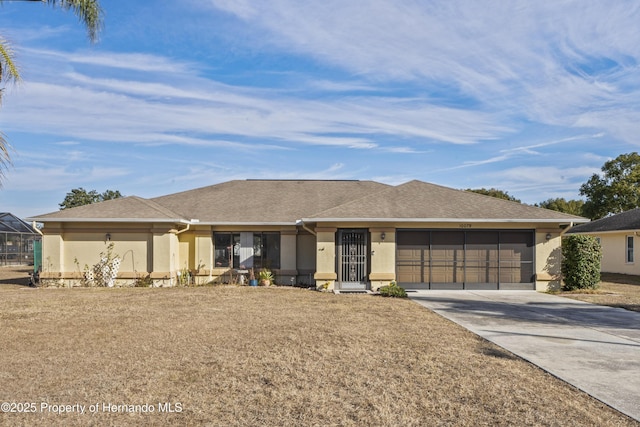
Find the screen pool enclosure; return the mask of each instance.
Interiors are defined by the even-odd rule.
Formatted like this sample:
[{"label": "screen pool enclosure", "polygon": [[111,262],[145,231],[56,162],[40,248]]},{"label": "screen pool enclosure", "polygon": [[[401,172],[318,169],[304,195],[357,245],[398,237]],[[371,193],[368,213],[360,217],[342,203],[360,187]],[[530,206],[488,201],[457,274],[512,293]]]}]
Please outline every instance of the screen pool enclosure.
[{"label": "screen pool enclosure", "polygon": [[9,213],[0,213],[0,266],[17,265],[34,265],[34,248],[40,241],[40,235],[31,225],[24,221]]}]

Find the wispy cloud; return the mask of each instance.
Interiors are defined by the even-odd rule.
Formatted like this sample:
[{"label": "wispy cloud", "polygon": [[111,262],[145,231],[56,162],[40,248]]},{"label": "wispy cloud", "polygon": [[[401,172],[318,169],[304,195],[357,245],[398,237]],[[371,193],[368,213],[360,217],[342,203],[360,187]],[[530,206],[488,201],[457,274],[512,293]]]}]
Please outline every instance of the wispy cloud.
[{"label": "wispy cloud", "polygon": [[50,50],[28,48],[24,48],[23,54],[48,60],[57,60],[67,62],[73,64],[78,64],[112,68],[143,72],[156,72],[177,74],[178,73],[189,73],[195,68],[195,64],[156,55],[152,54],[136,53],[108,52],[102,52],[94,50],[87,50],[73,53]]},{"label": "wispy cloud", "polygon": [[[434,105],[429,100],[412,97],[405,99],[394,96],[343,96],[339,99],[311,100],[274,91],[252,90],[245,86],[233,86],[206,79],[193,72],[193,79],[171,79],[175,76],[166,70],[159,74],[152,66],[149,76],[162,81],[147,81],[87,75],[74,70],[63,74],[64,80],[50,81],[42,77],[21,88],[19,97],[10,100],[15,106],[7,111],[5,128],[12,131],[32,131],[32,117],[39,116],[38,132],[49,133],[100,141],[164,144],[200,144],[209,140],[209,145],[233,147],[229,138],[261,138],[261,142],[250,142],[255,146],[276,146],[284,144],[302,144],[367,148],[377,148],[376,135],[391,135],[403,138],[418,138],[425,143],[442,142],[464,145],[495,138],[511,130],[499,124],[496,116],[479,111],[472,111]],[[44,54],[54,61],[76,56],[51,52]],[[162,64],[168,62],[158,57],[154,62]],[[241,149],[244,143],[238,140],[234,144]],[[92,55],[87,55],[83,61],[90,63]],[[176,72],[183,73],[184,69],[180,67]]]},{"label": "wispy cloud", "polygon": [[369,0],[362,2],[294,0],[253,1],[247,0],[191,0],[164,3],[151,9],[139,2],[110,2],[102,44],[90,48],[72,14],[55,14],[41,19],[7,3],[0,13],[10,12],[9,36],[22,42],[17,46],[25,84],[5,90],[0,126],[19,153],[0,202],[8,206],[14,187],[23,193],[41,177],[50,194],[38,193],[38,200],[79,185],[118,189],[130,194],[155,195],[235,178],[356,178],[398,183],[417,178],[459,188],[494,186],[533,202],[551,195],[576,195],[580,184],[607,159],[637,148],[640,122],[640,4],[599,0],[479,2],[471,0],[432,2]]},{"label": "wispy cloud", "polygon": [[[419,81],[425,87],[433,88],[443,84],[454,88],[489,109],[500,109],[505,114],[522,114],[526,117],[546,124],[607,129],[612,133],[617,124],[626,125],[620,118],[608,127],[605,119],[600,120],[598,114],[605,115],[624,93],[638,100],[637,65],[640,61],[639,26],[640,4],[570,1],[540,4],[522,1],[487,3],[471,1],[457,1],[444,3],[367,1],[367,5],[338,1],[313,2],[281,0],[264,4],[211,0],[210,3],[254,25],[264,28],[270,36],[254,42],[290,49],[349,70],[374,81],[381,79]],[[615,133],[619,137],[630,138],[629,131]]]},{"label": "wispy cloud", "polygon": [[459,165],[444,169],[442,170],[453,170],[507,161],[512,159],[517,156],[528,155],[540,155],[541,153],[535,149],[561,144],[590,139],[602,138],[604,135],[602,132],[597,134],[587,135],[579,135],[553,140],[534,143],[506,149],[498,150],[500,154],[486,159],[478,160],[466,161]]}]

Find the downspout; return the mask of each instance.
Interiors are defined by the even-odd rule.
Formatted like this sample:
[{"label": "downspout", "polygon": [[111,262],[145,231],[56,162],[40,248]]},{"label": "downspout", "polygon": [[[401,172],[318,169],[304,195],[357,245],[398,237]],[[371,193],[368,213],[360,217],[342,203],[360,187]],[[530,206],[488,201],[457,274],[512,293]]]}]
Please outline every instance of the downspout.
[{"label": "downspout", "polygon": [[187,225],[185,229],[180,230],[176,231],[176,233],[174,234],[178,235],[189,230],[190,228],[191,223],[187,223]]},{"label": "downspout", "polygon": [[38,229],[36,225],[36,221],[32,221],[32,227],[36,232],[42,236],[43,236],[43,233]]},{"label": "downspout", "polygon": [[[190,228],[191,223],[189,222],[184,229],[175,231],[175,235],[177,236],[182,233],[188,231]],[[178,274],[180,270],[178,265],[177,267],[175,264],[175,253],[173,253],[172,256],[172,268],[174,267],[178,270]],[[172,278],[171,276],[170,281],[171,286],[173,286],[173,276]]]},{"label": "downspout", "polygon": [[568,231],[574,227],[574,223],[572,222],[570,222],[568,227],[567,227],[561,231],[560,235],[561,237]]}]

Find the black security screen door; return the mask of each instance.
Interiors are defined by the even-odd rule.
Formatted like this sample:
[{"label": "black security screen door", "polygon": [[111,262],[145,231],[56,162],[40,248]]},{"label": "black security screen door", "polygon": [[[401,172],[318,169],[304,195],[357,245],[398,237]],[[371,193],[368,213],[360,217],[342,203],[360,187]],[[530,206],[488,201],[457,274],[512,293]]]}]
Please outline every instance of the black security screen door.
[{"label": "black security screen door", "polygon": [[339,230],[338,236],[339,240],[338,245],[338,280],[340,289],[365,290],[367,286],[367,261],[368,257],[367,244],[367,232],[364,230]]}]

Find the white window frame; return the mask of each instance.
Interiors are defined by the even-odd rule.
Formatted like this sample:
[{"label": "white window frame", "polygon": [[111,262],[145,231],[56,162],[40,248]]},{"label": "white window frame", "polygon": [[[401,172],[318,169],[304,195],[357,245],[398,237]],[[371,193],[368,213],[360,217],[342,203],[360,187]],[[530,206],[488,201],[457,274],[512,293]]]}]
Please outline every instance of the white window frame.
[{"label": "white window frame", "polygon": [[634,262],[634,236],[632,235],[626,235],[625,238],[625,260],[627,264],[633,264]]}]

